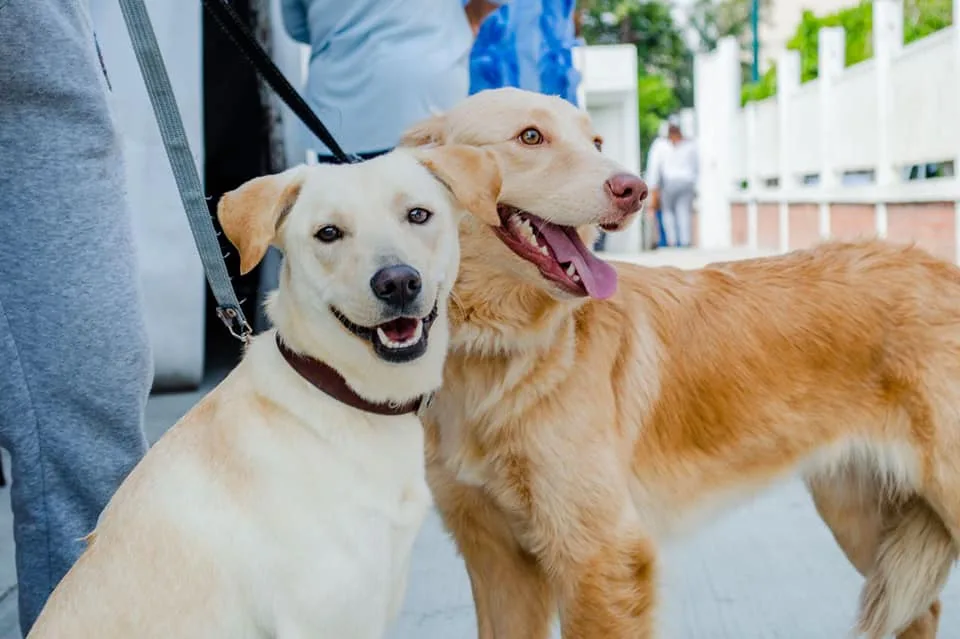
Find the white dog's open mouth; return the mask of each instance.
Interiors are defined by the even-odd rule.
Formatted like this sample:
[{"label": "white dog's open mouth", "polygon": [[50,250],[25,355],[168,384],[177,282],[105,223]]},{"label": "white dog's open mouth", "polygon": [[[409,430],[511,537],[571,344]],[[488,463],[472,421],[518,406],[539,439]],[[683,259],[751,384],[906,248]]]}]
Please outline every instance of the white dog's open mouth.
[{"label": "white dog's open mouth", "polygon": [[498,210],[502,226],[493,228],[500,239],[519,256],[537,266],[542,276],[558,285],[564,291],[577,296],[588,296],[600,299],[608,298],[615,293],[617,286],[617,273],[614,268],[594,255],[584,244],[574,227],[557,225],[526,211],[500,203]]},{"label": "white dog's open mouth", "polygon": [[370,342],[376,354],[383,360],[394,363],[403,363],[415,360],[426,352],[430,329],[438,314],[437,303],[427,316],[419,318],[413,317],[398,317],[371,327],[362,326],[351,321],[338,309],[331,307],[332,312],[346,329],[359,338]]}]

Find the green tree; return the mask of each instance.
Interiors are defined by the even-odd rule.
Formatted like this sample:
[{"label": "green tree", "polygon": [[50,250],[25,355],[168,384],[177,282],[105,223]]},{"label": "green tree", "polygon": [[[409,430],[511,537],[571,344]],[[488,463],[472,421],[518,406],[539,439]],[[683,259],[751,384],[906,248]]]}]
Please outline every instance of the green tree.
[{"label": "green tree", "polygon": [[638,62],[638,95],[641,148],[644,153],[655,137],[661,121],[678,108],[693,105],[693,54],[685,41],[681,30],[675,21],[669,3],[659,0],[583,0],[579,3],[582,34],[588,44],[604,44],[627,43],[636,46]]},{"label": "green tree", "polygon": [[675,92],[681,105],[692,106],[693,89],[692,78],[692,53],[684,39],[683,33],[673,18],[670,4],[660,0],[590,0],[580,2],[582,33],[588,44],[602,44],[625,43],[634,44],[637,50],[638,66],[642,75],[660,75]]}]

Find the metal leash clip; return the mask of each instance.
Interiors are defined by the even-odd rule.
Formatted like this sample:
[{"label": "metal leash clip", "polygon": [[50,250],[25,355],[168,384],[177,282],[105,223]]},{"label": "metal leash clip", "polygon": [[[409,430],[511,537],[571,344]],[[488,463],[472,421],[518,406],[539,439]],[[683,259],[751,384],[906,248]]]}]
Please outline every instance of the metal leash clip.
[{"label": "metal leash clip", "polygon": [[246,319],[235,307],[217,307],[216,313],[233,337],[239,340],[245,344],[249,344],[253,334],[253,331]]}]

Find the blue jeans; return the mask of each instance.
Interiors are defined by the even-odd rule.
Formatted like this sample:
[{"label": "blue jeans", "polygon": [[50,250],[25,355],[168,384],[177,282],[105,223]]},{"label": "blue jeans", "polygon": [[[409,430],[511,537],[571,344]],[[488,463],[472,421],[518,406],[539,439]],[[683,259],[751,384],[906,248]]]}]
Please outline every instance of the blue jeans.
[{"label": "blue jeans", "polygon": [[85,548],[81,538],[94,528],[98,516],[121,482],[147,449],[141,423],[154,369],[142,310],[130,212],[125,203],[125,178],[118,135],[110,116],[105,78],[98,59],[85,0],[0,0],[0,246],[2,250],[0,285],[0,444],[12,454],[12,501],[21,629],[26,635],[51,591]]}]

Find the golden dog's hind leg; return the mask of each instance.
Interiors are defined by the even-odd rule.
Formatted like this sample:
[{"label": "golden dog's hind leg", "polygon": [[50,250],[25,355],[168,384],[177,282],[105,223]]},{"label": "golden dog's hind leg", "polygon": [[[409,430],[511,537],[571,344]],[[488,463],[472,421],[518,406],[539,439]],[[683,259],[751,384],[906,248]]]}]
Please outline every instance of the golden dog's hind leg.
[{"label": "golden dog's hind leg", "polygon": [[548,639],[556,612],[555,599],[548,583],[535,559],[524,551],[517,542],[504,515],[490,497],[481,489],[457,482],[449,472],[434,465],[428,467],[428,477],[436,503],[446,526],[453,536],[466,565],[473,593],[480,639]]},{"label": "golden dog's hind leg", "polygon": [[[872,638],[886,633],[884,626],[891,622],[892,607],[899,603],[909,605],[910,593],[896,591],[903,588],[903,574],[895,568],[907,558],[923,550],[923,541],[933,535],[934,547],[944,548],[944,542],[949,536],[938,517],[921,498],[915,497],[900,505],[886,503],[881,488],[874,479],[856,475],[851,472],[808,478],[807,484],[818,512],[851,564],[867,579],[862,597],[860,630]],[[901,625],[896,639],[934,639],[937,633],[941,604],[935,598],[928,608],[908,613],[907,626]],[[913,589],[939,591],[946,576],[938,574],[945,563],[935,556],[932,574],[919,576],[929,582]],[[901,598],[901,602],[890,602],[891,597]]]}]

